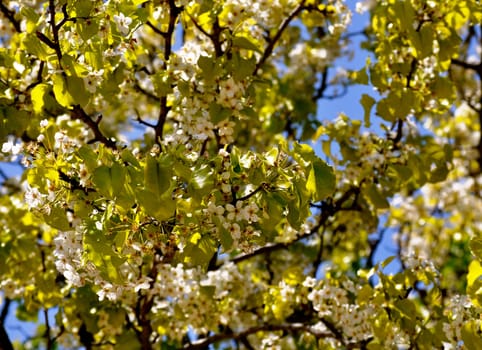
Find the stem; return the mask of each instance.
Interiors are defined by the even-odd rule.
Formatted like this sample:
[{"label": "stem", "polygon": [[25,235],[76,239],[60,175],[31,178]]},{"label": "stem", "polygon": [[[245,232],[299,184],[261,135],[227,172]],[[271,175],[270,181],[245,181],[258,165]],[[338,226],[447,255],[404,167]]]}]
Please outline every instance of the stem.
[{"label": "stem", "polygon": [[0,12],[4,13],[3,14],[10,22],[14,27],[17,32],[20,33],[21,31],[21,29],[20,22],[15,19],[15,11],[9,9],[3,2],[0,2]]},{"label": "stem", "polygon": [[82,121],[92,130],[94,134],[94,139],[90,142],[94,142],[98,141],[102,143],[113,150],[117,149],[115,142],[105,137],[102,133],[99,128],[100,121],[102,120],[100,116],[97,121],[92,120],[82,108],[80,105],[74,105],[71,114],[71,119],[78,119]]},{"label": "stem", "polygon": [[262,58],[258,62],[254,70],[253,75],[256,75],[259,70],[272,53],[276,44],[279,40],[281,36],[284,31],[288,26],[293,19],[301,12],[304,6],[306,0],[302,0],[300,3],[281,24],[276,33],[274,37],[269,41],[268,45],[263,54]]},{"label": "stem", "polygon": [[6,331],[4,324],[9,311],[9,308],[11,304],[11,300],[7,297],[0,313],[0,350],[14,350],[13,346]]},{"label": "stem", "polygon": [[[165,40],[164,53],[163,52],[164,62],[164,70],[167,66],[167,61],[169,60],[172,50],[172,44],[173,36],[177,19],[180,13],[181,13],[182,7],[177,7],[175,4],[175,0],[169,0],[170,14],[168,28],[166,33],[161,32]],[[162,96],[160,99],[160,110],[158,119],[157,123],[154,128],[155,132],[156,141],[160,146],[163,139],[163,131],[165,123],[167,119],[167,115],[171,108],[167,106],[167,96]]]}]

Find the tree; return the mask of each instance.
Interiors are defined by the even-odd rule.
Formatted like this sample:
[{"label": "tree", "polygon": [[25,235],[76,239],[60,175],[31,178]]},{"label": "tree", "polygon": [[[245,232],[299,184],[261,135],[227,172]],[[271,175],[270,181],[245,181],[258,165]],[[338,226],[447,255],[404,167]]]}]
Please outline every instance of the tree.
[{"label": "tree", "polygon": [[[370,22],[360,34],[346,30],[353,14],[342,0],[198,0],[120,0],[114,1],[24,0],[0,2],[0,71],[1,161],[23,165],[21,179],[4,172],[0,202],[0,285],[2,305],[0,316],[0,349],[25,348],[147,349],[268,348],[299,349],[475,348],[481,343],[482,265],[482,197],[481,6],[478,0],[381,0],[356,4],[358,10],[369,10]],[[323,116],[323,105],[340,98],[355,85],[370,87],[358,102],[365,115]],[[37,322],[37,332],[22,344],[10,340],[6,319],[15,311],[16,320]],[[356,70],[341,70],[339,58],[363,49],[369,54],[365,66]],[[393,237],[382,261],[375,255]],[[362,37],[362,48],[354,48],[354,37]]]}]

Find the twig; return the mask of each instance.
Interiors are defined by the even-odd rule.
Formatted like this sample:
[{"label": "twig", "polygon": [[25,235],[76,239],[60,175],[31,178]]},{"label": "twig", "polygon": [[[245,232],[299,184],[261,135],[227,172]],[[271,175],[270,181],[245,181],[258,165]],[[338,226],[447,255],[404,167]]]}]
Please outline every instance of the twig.
[{"label": "twig", "polygon": [[3,2],[4,1],[0,1],[0,12],[4,13],[3,14],[10,22],[14,27],[16,31],[16,32],[20,33],[21,31],[21,29],[20,22],[15,19],[15,11],[9,9]]},{"label": "twig", "polygon": [[[55,20],[55,13],[56,15],[55,6],[55,0],[49,0],[49,4],[48,9],[50,17],[49,21],[51,28],[53,37],[52,41],[54,45],[53,49],[55,50],[58,61],[60,67],[62,67],[62,63],[61,62],[62,58],[62,54],[59,42],[59,27],[56,25]],[[37,32],[38,36],[39,32]]]},{"label": "twig", "polygon": [[451,58],[451,63],[455,65],[459,66],[465,69],[475,70],[473,71],[478,72],[481,70],[482,64],[482,63],[476,64],[471,63],[454,58],[452,60]]},{"label": "twig", "polygon": [[46,307],[44,310],[43,308],[43,312],[45,323],[45,336],[47,344],[47,349],[49,350],[54,349],[54,346],[55,342],[52,337],[51,334],[51,328],[48,316],[48,310]]},{"label": "twig", "polygon": [[5,298],[5,302],[0,313],[0,349],[3,350],[14,350],[13,346],[6,331],[5,326],[4,326],[6,318],[8,315],[9,310],[11,303],[11,299],[7,298]]},{"label": "twig", "polygon": [[255,334],[258,332],[269,332],[282,331],[290,333],[306,332],[312,334],[318,339],[335,337],[332,332],[320,332],[315,330],[312,326],[301,323],[288,323],[286,324],[282,324],[272,325],[268,324],[254,327],[248,329],[237,333],[228,333],[216,334],[185,345],[182,349],[187,350],[197,350],[206,349],[211,344],[217,343],[217,342],[230,339],[237,340],[243,339],[250,335]]},{"label": "twig", "polygon": [[269,41],[268,45],[263,54],[261,58],[256,65],[254,70],[253,75],[256,75],[259,70],[272,53],[276,44],[284,31],[288,26],[293,19],[303,10],[304,6],[306,0],[302,0],[298,6],[292,11],[288,17],[284,19],[274,37]]},{"label": "twig", "polygon": [[329,217],[340,211],[344,210],[343,205],[348,199],[354,195],[356,199],[360,190],[358,187],[350,187],[334,204],[326,203],[326,202],[321,206],[322,210],[318,223],[307,233],[299,236],[291,242],[285,242],[268,244],[249,253],[239,255],[229,260],[230,262],[239,263],[258,255],[270,253],[277,250],[284,249],[301,240],[311,236],[319,230],[323,226],[324,226]]},{"label": "twig", "polygon": [[70,115],[73,120],[78,119],[82,121],[93,131],[94,135],[94,142],[97,141],[101,142],[109,148],[116,150],[117,148],[115,142],[105,137],[102,133],[99,128],[99,124],[101,120],[101,116],[96,120],[98,121],[93,121],[79,105],[74,105]]},{"label": "twig", "polygon": [[316,93],[313,97],[312,95],[312,101],[314,102],[324,97],[324,93],[327,88],[328,66],[327,68],[326,66],[321,74],[322,74],[320,85],[317,89]]},{"label": "twig", "polygon": [[[163,55],[164,59],[164,68],[166,68],[167,62],[171,54],[172,50],[172,46],[173,34],[175,29],[175,25],[178,17],[181,12],[182,7],[177,7],[174,0],[169,0],[170,14],[168,27],[167,32],[163,36],[165,40],[164,51]],[[158,119],[157,123],[154,128],[155,132],[156,142],[160,145],[163,139],[163,131],[165,123],[167,119],[167,115],[171,108],[167,104],[167,96],[162,96],[160,99],[160,110]]]}]

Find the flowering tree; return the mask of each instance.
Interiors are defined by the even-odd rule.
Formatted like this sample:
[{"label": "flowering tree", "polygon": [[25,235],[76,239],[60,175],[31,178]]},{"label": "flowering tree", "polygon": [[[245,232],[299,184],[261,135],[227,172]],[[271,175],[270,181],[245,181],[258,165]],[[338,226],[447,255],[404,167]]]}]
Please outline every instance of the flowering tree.
[{"label": "flowering tree", "polygon": [[[481,343],[482,269],[482,187],[481,6],[478,0],[395,0],[367,1],[356,5],[358,11],[369,11],[370,23],[361,34],[363,48],[371,53],[362,70],[342,70],[337,59],[353,53],[352,34],[346,31],[353,14],[342,0],[113,0],[109,1],[37,0],[2,1],[0,5],[0,119],[1,161],[23,164],[22,178],[10,178],[3,169],[0,203],[0,349],[26,348],[147,349],[267,348],[300,349],[476,348]],[[373,87],[359,99],[365,115],[325,116],[323,110],[325,101],[340,98],[355,84]],[[37,323],[37,331],[22,344],[9,339],[7,316]],[[381,262],[374,257],[387,236],[393,238],[391,257]]]}]

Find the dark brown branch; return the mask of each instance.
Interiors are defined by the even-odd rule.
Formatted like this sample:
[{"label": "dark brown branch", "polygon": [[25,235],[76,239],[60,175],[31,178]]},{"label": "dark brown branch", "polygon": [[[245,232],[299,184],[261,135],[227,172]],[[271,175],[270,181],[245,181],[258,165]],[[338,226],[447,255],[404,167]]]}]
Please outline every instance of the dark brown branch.
[{"label": "dark brown branch", "polygon": [[230,339],[235,340],[240,340],[258,332],[269,332],[282,331],[292,333],[306,332],[314,335],[317,339],[328,338],[333,338],[334,334],[331,332],[319,332],[312,328],[311,325],[307,325],[302,323],[286,323],[288,324],[269,325],[271,324],[253,327],[237,333],[227,333],[217,334],[201,339],[189,344],[187,344],[182,348],[185,350],[198,350],[205,349],[210,345],[221,341]]},{"label": "dark brown branch", "polygon": [[11,303],[11,299],[7,298],[4,298],[5,302],[0,313],[0,323],[4,323],[8,314]]},{"label": "dark brown branch", "polygon": [[213,32],[211,33],[208,32],[198,24],[196,20],[189,14],[188,15],[189,17],[197,29],[211,40],[215,49],[215,53],[216,57],[218,57],[222,56],[223,52],[219,38],[223,28],[220,27],[218,18],[217,16],[215,20],[212,28]]},{"label": "dark brown branch", "polygon": [[54,50],[56,50],[56,46],[53,41],[52,41],[44,34],[39,31],[36,31],[36,35],[39,39],[39,40],[45,44],[50,48]]},{"label": "dark brown branch", "polygon": [[256,75],[259,70],[272,53],[276,44],[279,40],[281,36],[284,31],[295,17],[303,10],[304,6],[306,0],[302,0],[300,3],[281,24],[273,38],[269,42],[261,58],[256,65],[254,70],[253,75]]},{"label": "dark brown branch", "polygon": [[136,121],[142,125],[152,128],[155,128],[155,125],[145,121],[141,118],[138,111],[136,109]]},{"label": "dark brown branch", "polygon": [[51,334],[51,328],[48,316],[48,309],[44,309],[43,311],[45,326],[45,335],[47,346],[46,348],[49,350],[54,349],[55,342],[54,341]]},{"label": "dark brown branch", "polygon": [[320,266],[320,265],[323,261],[324,240],[324,230],[322,230],[319,235],[320,243],[319,241],[319,246],[316,257],[312,265],[313,267],[313,277],[316,277],[316,274]]},{"label": "dark brown branch", "polygon": [[[165,40],[164,51],[163,55],[164,61],[164,68],[166,68],[166,62],[168,61],[172,51],[172,44],[173,36],[177,19],[182,10],[182,7],[177,7],[175,4],[175,0],[169,0],[170,14],[168,27],[167,32],[163,36]],[[155,130],[156,143],[160,145],[163,139],[163,131],[165,123],[167,119],[167,115],[171,108],[167,104],[167,96],[162,96],[160,99],[160,110],[158,120],[154,130]]]},{"label": "dark brown branch", "polygon": [[327,88],[328,67],[325,67],[322,73],[320,85],[317,89],[316,93],[313,97],[312,95],[312,101],[314,102],[324,97],[324,93]]},{"label": "dark brown branch", "polygon": [[[139,297],[135,310],[136,317],[138,321],[140,329],[134,328],[136,335],[140,342],[142,350],[152,350],[152,345],[150,339],[153,332],[151,321],[149,317],[149,314],[152,308],[154,301],[154,296],[150,295],[144,295],[141,297]],[[158,271],[157,266],[158,261],[154,261],[151,270],[147,276],[151,279],[151,288],[152,288],[157,278]]]},{"label": "dark brown branch", "polygon": [[44,67],[45,67],[45,63],[44,61],[40,61],[36,80],[34,81],[26,87],[26,91],[30,90],[31,89],[41,83],[43,79],[42,75]]},{"label": "dark brown branch", "polygon": [[102,143],[113,150],[117,149],[115,142],[105,137],[102,133],[99,128],[99,124],[101,120],[100,116],[97,121],[92,120],[80,106],[81,105],[74,105],[71,114],[71,118],[75,120],[76,119],[83,121],[94,133],[94,142],[98,141]]},{"label": "dark brown branch", "polygon": [[5,298],[5,300],[4,304],[0,313],[0,350],[12,350],[14,349],[4,325],[5,325],[5,321],[8,314],[11,303],[11,299],[7,298]]},{"label": "dark brown branch", "polygon": [[481,63],[477,64],[475,64],[467,62],[454,58],[451,61],[452,64],[459,66],[465,69],[468,69],[473,70],[478,73],[481,69],[482,65]]},{"label": "dark brown branch", "polygon": [[59,27],[56,25],[55,20],[56,11],[55,8],[55,0],[49,0],[49,5],[48,9],[50,17],[49,22],[52,31],[53,39],[52,41],[54,45],[53,49],[55,50],[58,61],[60,68],[62,65],[61,61],[62,59],[62,54],[59,42]]},{"label": "dark brown branch", "polygon": [[[480,62],[477,64],[470,63],[466,61],[458,59],[452,59],[451,63],[460,67],[467,70],[471,70],[475,72],[478,76],[480,81],[482,81],[482,57],[479,57]],[[479,173],[482,169],[482,131],[479,136],[479,141],[477,145],[477,149],[479,154],[477,160],[479,167]],[[479,126],[482,127],[482,107],[476,108],[467,100],[469,106],[475,110],[478,114],[479,120]],[[469,36],[466,41],[470,40],[475,34],[474,28],[472,29],[471,34],[469,32]],[[479,90],[479,106],[482,106],[482,94]],[[482,33],[479,40],[482,44]],[[482,24],[480,28],[482,31]]]},{"label": "dark brown branch", "polygon": [[267,184],[263,183],[256,188],[256,189],[244,196],[236,199],[235,202],[240,201],[244,201],[255,195],[257,193],[262,190],[267,186],[265,185]]},{"label": "dark brown branch", "polygon": [[4,180],[8,180],[9,177],[7,175],[3,170],[3,169],[0,168],[0,178],[1,176]]},{"label": "dark brown branch", "polygon": [[11,10],[1,1],[0,4],[0,11],[9,21],[14,27],[16,31],[16,32],[20,33],[21,32],[21,28],[20,23],[19,21],[15,19],[15,11]]},{"label": "dark brown branch", "polygon": [[152,93],[148,91],[143,88],[136,82],[134,85],[134,87],[135,89],[143,94],[149,98],[155,101],[159,101],[160,99],[159,97]]},{"label": "dark brown branch", "polygon": [[154,32],[158,34],[164,38],[166,38],[167,34],[167,33],[162,31],[153,24],[152,22],[148,21],[146,23]]},{"label": "dark brown branch", "polygon": [[322,210],[318,223],[307,233],[299,236],[291,242],[286,242],[268,244],[249,253],[243,254],[230,259],[231,262],[238,263],[259,255],[273,252],[281,249],[285,249],[297,242],[311,236],[320,230],[320,228],[324,226],[329,218],[339,211],[346,210],[343,206],[351,197],[355,196],[355,200],[361,190],[357,187],[351,187],[333,204],[329,203],[325,203],[321,206]]}]

